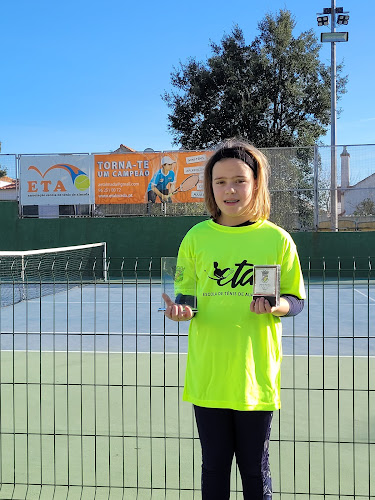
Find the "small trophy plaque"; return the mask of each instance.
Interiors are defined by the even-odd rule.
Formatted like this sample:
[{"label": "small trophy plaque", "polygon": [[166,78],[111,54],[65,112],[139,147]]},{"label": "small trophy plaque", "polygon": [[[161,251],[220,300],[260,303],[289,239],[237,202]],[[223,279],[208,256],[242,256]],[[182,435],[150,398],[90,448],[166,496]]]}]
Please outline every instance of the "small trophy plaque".
[{"label": "small trophy plaque", "polygon": [[280,265],[255,265],[253,273],[253,298],[254,300],[263,296],[269,302],[272,307],[279,306],[280,302]]},{"label": "small trophy plaque", "polygon": [[[161,257],[161,294],[165,293],[177,304],[186,305],[190,306],[194,312],[197,312],[197,288],[195,266],[193,259],[170,257]],[[164,301],[161,296],[161,305],[158,309],[158,311],[165,311],[166,309]]]}]

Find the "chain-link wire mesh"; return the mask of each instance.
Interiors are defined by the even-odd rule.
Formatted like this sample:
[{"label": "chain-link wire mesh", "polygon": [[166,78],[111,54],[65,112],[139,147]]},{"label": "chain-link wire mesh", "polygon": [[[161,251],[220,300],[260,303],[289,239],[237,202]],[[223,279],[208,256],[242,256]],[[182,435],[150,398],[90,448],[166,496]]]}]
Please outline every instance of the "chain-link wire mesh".
[{"label": "chain-link wire mesh", "polygon": [[[267,156],[271,169],[270,183],[271,201],[271,220],[290,231],[307,230],[332,230],[331,213],[332,186],[331,173],[331,146],[314,146],[316,147],[270,148],[261,150]],[[336,184],[338,220],[336,230],[375,230],[375,170],[374,165],[375,145],[365,145],[336,146],[336,161],[337,173]],[[186,203],[100,204],[89,206],[72,205],[58,206],[49,217],[105,217],[209,215],[203,201]],[[7,168],[8,175],[12,176],[16,171],[16,155],[0,155],[0,165]],[[21,207],[21,217],[46,217],[42,209],[37,206]]]},{"label": "chain-link wire mesh", "polygon": [[269,184],[271,196],[271,220],[276,223],[289,230],[307,230],[313,228],[314,216],[314,148],[273,148],[263,150],[270,164],[270,182]]},{"label": "chain-link wire mesh", "polygon": [[[375,164],[374,160],[375,150],[375,145],[352,145],[348,146],[336,146],[337,177],[337,198],[338,230],[362,230],[375,229]],[[317,164],[317,183],[318,229],[325,230],[330,230],[331,202],[331,146],[321,146],[316,151],[315,160]]]},{"label": "chain-link wire mesh", "polygon": [[[16,155],[10,154],[0,154],[0,172],[4,171],[6,176],[12,179],[16,179],[18,177],[17,172],[17,166]],[[1,181],[1,176],[0,179]]]}]

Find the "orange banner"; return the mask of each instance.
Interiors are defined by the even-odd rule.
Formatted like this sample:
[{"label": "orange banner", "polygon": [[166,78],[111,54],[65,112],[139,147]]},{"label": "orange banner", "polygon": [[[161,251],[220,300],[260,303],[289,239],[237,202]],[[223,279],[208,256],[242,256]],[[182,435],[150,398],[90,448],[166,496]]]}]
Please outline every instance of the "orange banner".
[{"label": "orange banner", "polygon": [[95,204],[158,203],[162,202],[170,203],[181,203],[203,201],[203,178],[204,166],[212,151],[190,151],[188,152],[134,153],[95,155]]}]

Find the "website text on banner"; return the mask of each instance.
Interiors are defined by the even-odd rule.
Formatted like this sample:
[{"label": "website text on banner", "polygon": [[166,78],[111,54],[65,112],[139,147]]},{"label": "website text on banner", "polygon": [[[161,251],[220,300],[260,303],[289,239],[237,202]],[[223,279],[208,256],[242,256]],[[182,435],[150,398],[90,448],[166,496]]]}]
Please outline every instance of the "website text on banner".
[{"label": "website text on banner", "polygon": [[95,204],[156,203],[164,202],[169,203],[181,203],[203,201],[203,175],[205,162],[212,153],[211,151],[191,151],[187,152],[135,153],[119,154],[95,155]]}]

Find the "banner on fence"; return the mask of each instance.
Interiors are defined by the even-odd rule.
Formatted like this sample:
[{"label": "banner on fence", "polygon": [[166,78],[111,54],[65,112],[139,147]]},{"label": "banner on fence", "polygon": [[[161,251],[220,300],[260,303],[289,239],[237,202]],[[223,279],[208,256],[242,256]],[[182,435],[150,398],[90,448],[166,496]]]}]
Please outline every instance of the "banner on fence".
[{"label": "banner on fence", "polygon": [[95,199],[94,194],[93,157],[89,155],[64,155],[36,156],[22,155],[20,159],[20,200],[22,205],[68,205],[93,204]]},{"label": "banner on fence", "polygon": [[20,159],[20,200],[22,205],[47,205],[114,204],[171,203],[181,203],[203,201],[203,180],[204,166],[212,151],[190,151],[188,152],[165,152],[87,155],[49,155],[41,156],[22,155]]},{"label": "banner on fence", "polygon": [[95,204],[129,204],[171,202],[181,203],[203,201],[203,175],[205,162],[212,153],[208,151],[191,151],[187,152],[137,153],[117,154],[95,155]]}]

